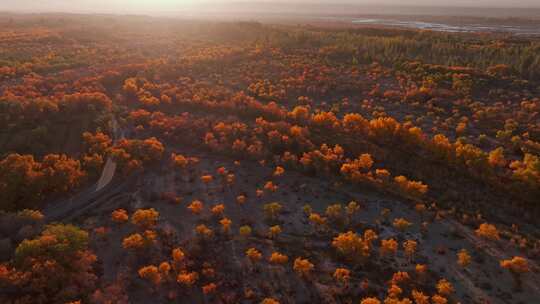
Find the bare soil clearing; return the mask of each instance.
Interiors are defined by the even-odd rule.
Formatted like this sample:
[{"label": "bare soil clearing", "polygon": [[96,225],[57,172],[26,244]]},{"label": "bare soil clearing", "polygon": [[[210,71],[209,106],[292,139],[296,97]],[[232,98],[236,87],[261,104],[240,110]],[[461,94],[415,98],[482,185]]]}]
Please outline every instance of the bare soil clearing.
[{"label": "bare soil clearing", "polygon": [[[219,232],[219,225],[209,212],[211,206],[222,202],[225,206],[225,215],[232,220],[233,239],[219,235],[210,243],[203,246],[206,250],[218,254],[213,257],[226,273],[228,280],[241,292],[247,288],[266,294],[278,295],[283,303],[340,303],[338,290],[333,286],[331,276],[335,267],[346,267],[354,269],[350,287],[354,289],[365,279],[369,280],[371,294],[380,293],[395,271],[406,271],[412,274],[417,263],[428,264],[429,273],[425,280],[428,285],[442,277],[447,278],[454,286],[456,292],[453,298],[464,303],[537,303],[540,281],[534,264],[532,272],[524,276],[523,292],[515,293],[511,275],[499,267],[499,259],[520,254],[512,248],[479,239],[471,227],[467,227],[449,218],[434,219],[434,214],[419,215],[408,203],[369,190],[342,184],[333,178],[313,178],[297,172],[287,172],[278,178],[272,176],[273,169],[251,161],[243,161],[237,166],[232,160],[193,151],[175,151],[199,158],[200,162],[186,173],[175,170],[167,165],[143,174],[128,200],[113,200],[90,212],[94,215],[85,220],[89,229],[101,226],[107,227],[107,233],[94,242],[93,246],[102,263],[106,280],[112,282],[123,272],[135,271],[139,267],[169,254],[167,244],[153,249],[150,259],[137,259],[121,247],[122,239],[134,231],[133,227],[114,224],[109,219],[110,212],[117,208],[124,208],[131,212],[141,208],[155,208],[160,214],[158,229],[160,235],[167,235],[173,244],[188,244],[199,238],[194,229],[201,223]],[[377,231],[381,239],[396,238],[400,243],[407,239],[417,240],[419,249],[413,261],[409,261],[400,250],[395,258],[374,257],[365,264],[349,265],[338,258],[330,243],[338,231],[352,230],[360,234],[368,227]],[[348,225],[332,225],[328,232],[318,233],[310,223],[302,209],[305,204],[310,204],[315,212],[324,213],[327,206],[337,203],[345,204],[353,200],[360,203],[361,210]],[[309,281],[300,280],[290,266],[272,266],[266,262],[254,267],[246,260],[245,249],[255,247],[266,257],[276,250],[291,257],[306,257],[315,263],[316,279]],[[157,299],[144,282],[134,279],[129,290],[131,303],[169,303],[165,298]],[[206,184],[200,181],[199,176],[215,172],[221,166],[235,174],[236,183],[229,187],[216,181]],[[285,208],[276,222],[252,220],[265,218],[263,204],[279,201]],[[179,303],[214,303],[201,293],[195,292],[175,300]],[[457,265],[457,251],[465,249],[472,253],[473,262],[465,269]],[[261,189],[268,180],[273,180],[279,187],[275,193],[267,193],[261,198],[256,198],[255,189]],[[396,218],[405,218],[414,224],[405,232],[397,231],[390,223]],[[204,202],[205,209],[201,215],[194,215],[187,207],[194,199]],[[283,231],[276,240],[271,240],[266,235],[270,224],[280,224]],[[181,204],[173,204],[161,198],[162,194],[171,192],[182,198]],[[239,236],[237,232],[240,226],[248,224],[253,230],[252,236],[245,238]],[[247,195],[247,202],[240,207],[236,202],[236,197],[241,194]],[[422,232],[421,222],[430,221],[428,231]],[[386,216],[380,216],[384,208],[391,210]],[[241,303],[252,303],[247,299]]]}]

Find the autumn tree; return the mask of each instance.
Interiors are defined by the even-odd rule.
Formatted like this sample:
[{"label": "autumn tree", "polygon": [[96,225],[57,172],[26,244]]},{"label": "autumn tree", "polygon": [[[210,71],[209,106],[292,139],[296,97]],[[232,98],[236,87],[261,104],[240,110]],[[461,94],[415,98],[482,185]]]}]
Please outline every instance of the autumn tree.
[{"label": "autumn tree", "polygon": [[236,201],[238,205],[243,206],[246,202],[247,199],[245,195],[239,195],[236,197]]},{"label": "autumn tree", "polygon": [[315,227],[316,231],[321,231],[325,230],[327,221],[327,219],[319,214],[314,212],[313,212],[311,213],[310,213],[308,218],[311,223],[316,226]]},{"label": "autumn tree", "polygon": [[365,179],[365,175],[372,166],[373,162],[372,158],[370,154],[362,154],[356,159],[352,161],[346,163],[342,165],[340,170],[342,175],[347,179],[355,182],[359,182]]},{"label": "autumn tree", "polygon": [[110,304],[114,303],[121,304],[129,304],[129,298],[126,292],[125,288],[121,282],[115,282],[95,291],[92,295],[90,299],[90,303],[101,304]]},{"label": "autumn tree", "polygon": [[239,232],[242,237],[246,238],[250,236],[251,236],[252,231],[251,227],[247,225],[244,225],[239,228]]},{"label": "autumn tree", "polygon": [[231,220],[225,217],[221,219],[220,222],[221,227],[224,234],[228,234],[230,230],[230,225],[231,227],[232,222]]},{"label": "autumn tree", "polygon": [[350,272],[348,269],[344,268],[336,268],[333,275],[334,279],[338,282],[345,285],[349,282],[350,278]]},{"label": "autumn tree", "polygon": [[200,178],[201,181],[206,185],[207,185],[213,181],[213,176],[211,175],[202,175]]},{"label": "autumn tree", "polygon": [[426,194],[428,190],[428,186],[419,181],[412,181],[408,179],[404,176],[396,176],[394,179],[395,184],[396,184],[399,191],[405,195],[410,196],[416,198],[421,198],[425,194]]},{"label": "autumn tree", "polygon": [[224,204],[215,204],[211,209],[212,215],[219,218],[220,217],[222,217],[224,212],[225,208]]},{"label": "autumn tree", "polygon": [[403,271],[399,271],[394,273],[391,280],[390,281],[391,284],[399,285],[403,283],[405,283],[410,280],[410,276],[409,276],[408,272]]},{"label": "autumn tree", "polygon": [[425,293],[415,290],[413,290],[412,293],[412,298],[414,299],[415,303],[416,304],[429,304],[429,296],[424,294]]},{"label": "autumn tree", "polygon": [[303,277],[305,277],[309,275],[314,268],[314,265],[307,259],[303,259],[299,257],[295,259],[293,267],[294,271],[296,272]]},{"label": "autumn tree", "polygon": [[409,227],[413,224],[403,218],[395,218],[393,222],[393,226],[400,231],[403,232]]},{"label": "autumn tree", "polygon": [[203,203],[202,202],[198,200],[194,200],[187,208],[194,214],[199,215],[202,211],[204,207]]},{"label": "autumn tree", "polygon": [[360,207],[358,203],[354,201],[351,201],[345,208],[347,216],[349,221],[351,221],[353,217],[360,209]]},{"label": "autumn tree", "polygon": [[288,257],[285,255],[278,252],[273,252],[269,258],[268,261],[273,264],[275,264],[282,265],[287,263],[288,261]]},{"label": "autumn tree", "polygon": [[425,279],[428,270],[427,265],[423,264],[416,264],[415,267],[415,272],[418,278],[422,281]]},{"label": "autumn tree", "polygon": [[176,269],[180,269],[182,264],[184,263],[186,256],[185,258],[185,253],[183,252],[181,248],[174,248],[172,251],[171,255],[173,259],[173,267]]},{"label": "autumn tree", "polygon": [[494,167],[502,167],[506,166],[507,162],[507,161],[504,156],[504,148],[500,147],[496,149],[491,151],[488,156],[488,160],[490,165]]},{"label": "autumn tree", "polygon": [[189,160],[184,156],[180,154],[171,153],[171,160],[174,166],[180,169],[184,169],[187,167]]},{"label": "autumn tree", "polygon": [[209,228],[206,225],[202,224],[201,224],[196,226],[195,231],[197,234],[201,239],[202,240],[207,240],[213,237],[213,230]]},{"label": "autumn tree", "polygon": [[466,249],[462,249],[457,253],[457,257],[458,261],[457,262],[460,266],[465,268],[466,267],[469,265],[471,261],[471,257]]},{"label": "autumn tree", "polygon": [[44,156],[41,162],[35,160],[33,156],[29,155],[10,154],[0,161],[0,190],[3,194],[3,199],[0,208],[4,210],[14,210],[34,207],[37,203],[47,196],[56,193],[65,193],[74,190],[81,184],[87,174],[82,170],[80,162],[65,155],[51,154]]},{"label": "autumn tree", "polygon": [[413,240],[405,240],[407,241],[403,242],[403,247],[406,255],[410,262],[411,261],[414,259],[414,254],[416,253],[417,247],[417,242]]},{"label": "autumn tree", "polygon": [[125,249],[138,251],[142,249],[148,248],[156,243],[157,235],[155,231],[151,230],[147,230],[142,233],[135,233],[128,236],[123,239],[122,244],[123,248]]},{"label": "autumn tree", "polygon": [[342,211],[343,209],[341,204],[332,204],[334,205],[329,205],[326,209],[325,213],[328,218],[334,221],[339,222],[343,217]]},{"label": "autumn tree", "polygon": [[514,278],[516,290],[521,291],[522,289],[522,275],[525,273],[530,272],[530,267],[528,261],[524,257],[516,256],[511,259],[505,260],[500,261],[500,266],[505,269],[508,269]]},{"label": "autumn tree", "polygon": [[436,294],[431,297],[432,304],[446,304],[448,303],[448,299],[442,295]]},{"label": "autumn tree", "polygon": [[151,228],[155,226],[159,217],[159,212],[158,212],[153,208],[149,208],[151,209],[140,209],[136,210],[134,214],[132,216],[132,223],[143,229],[146,229]]},{"label": "autumn tree", "polygon": [[162,143],[156,137],[151,137],[143,140],[137,139],[121,139],[114,145],[108,149],[108,153],[115,159],[121,168],[126,172],[130,172],[134,170],[142,168],[146,164],[150,164],[155,163],[162,159],[165,149]]},{"label": "autumn tree", "polygon": [[367,297],[369,298],[365,298],[360,301],[360,304],[381,304],[381,301],[376,298],[372,297]]},{"label": "autumn tree", "polygon": [[271,203],[265,204],[263,207],[264,212],[267,217],[272,220],[276,219],[279,214],[283,208],[281,204],[277,202],[273,202]]},{"label": "autumn tree", "polygon": [[396,240],[392,239],[383,239],[385,240],[381,240],[381,246],[380,250],[382,255],[391,255],[389,254],[395,255],[397,251],[398,247],[398,244]]},{"label": "autumn tree", "polygon": [[273,181],[269,181],[267,182],[266,182],[264,186],[264,190],[266,190],[270,192],[276,192],[278,188],[279,187],[272,182]]},{"label": "autumn tree", "polygon": [[203,286],[202,287],[203,294],[208,295],[213,294],[215,293],[217,289],[217,285],[214,283],[210,283]]},{"label": "autumn tree", "polygon": [[114,211],[113,211],[111,215],[111,219],[115,222],[118,223],[124,223],[128,221],[129,219],[129,217],[126,210],[122,209],[118,209]]},{"label": "autumn tree", "polygon": [[112,143],[112,139],[107,135],[101,132],[96,132],[95,134],[88,132],[83,132],[83,138],[86,148],[88,155],[96,154],[104,156],[110,147]]},{"label": "autumn tree", "polygon": [[366,258],[370,256],[371,247],[370,245],[370,241],[363,238],[352,231],[348,231],[347,233],[342,233],[335,237],[332,242],[332,246],[336,248],[340,253],[348,259],[354,260],[358,258]]},{"label": "autumn tree", "polygon": [[19,291],[9,296],[13,302],[36,303],[48,303],[53,302],[61,303],[88,297],[96,288],[97,277],[93,272],[93,266],[97,259],[95,255],[88,249],[88,233],[72,225],[55,224],[46,226],[45,230],[40,235],[33,239],[26,239],[17,246],[11,268],[4,268],[2,276],[8,278],[7,283]]},{"label": "autumn tree", "polygon": [[282,231],[281,227],[279,225],[275,225],[270,227],[268,233],[268,237],[272,239],[276,239]]},{"label": "autumn tree", "polygon": [[446,279],[442,279],[438,281],[436,287],[439,294],[446,296],[448,296],[454,292],[454,288],[452,284],[448,281]]},{"label": "autumn tree", "polygon": [[279,166],[277,166],[273,174],[275,176],[279,176],[284,175],[282,174],[286,171],[285,170],[283,167]]},{"label": "autumn tree", "polygon": [[150,266],[145,266],[139,269],[138,272],[139,276],[144,279],[149,281],[153,284],[155,285],[159,285],[162,281],[162,277],[157,267],[153,265],[148,265]]},{"label": "autumn tree", "polygon": [[498,230],[495,226],[487,223],[482,223],[479,227],[475,232],[477,236],[490,240],[498,240],[500,239]]},{"label": "autumn tree", "polygon": [[261,260],[262,259],[262,255],[260,251],[259,251],[255,248],[250,248],[246,251],[246,255],[252,263],[255,263]]},{"label": "autumn tree", "polygon": [[177,282],[181,285],[185,287],[190,288],[197,282],[199,278],[199,274],[197,272],[191,271],[193,272],[185,271],[185,270],[180,272],[177,276]]}]

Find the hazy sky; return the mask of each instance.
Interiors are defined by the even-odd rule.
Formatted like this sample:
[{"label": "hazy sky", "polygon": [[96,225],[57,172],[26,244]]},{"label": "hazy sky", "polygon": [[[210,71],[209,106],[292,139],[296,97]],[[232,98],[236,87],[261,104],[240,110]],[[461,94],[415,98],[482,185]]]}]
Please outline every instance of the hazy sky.
[{"label": "hazy sky", "polygon": [[433,6],[463,6],[486,7],[511,7],[515,8],[540,7],[540,0],[454,0],[450,1],[446,0],[338,0],[245,0],[213,0],[209,1],[201,0],[0,0],[0,10],[9,11],[19,10],[32,11],[55,11],[78,12],[137,12],[148,13],[172,10],[182,10],[196,5],[200,6],[207,2],[224,4],[238,2],[273,2],[296,3],[330,3],[334,4],[338,3],[390,5],[410,5]]}]

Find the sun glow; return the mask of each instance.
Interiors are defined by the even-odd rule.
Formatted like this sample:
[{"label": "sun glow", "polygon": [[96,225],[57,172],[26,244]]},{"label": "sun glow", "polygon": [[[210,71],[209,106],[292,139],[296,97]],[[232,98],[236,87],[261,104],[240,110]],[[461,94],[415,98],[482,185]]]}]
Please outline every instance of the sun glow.
[{"label": "sun glow", "polygon": [[0,9],[12,10],[35,11],[42,11],[49,12],[54,11],[86,13],[163,13],[176,12],[181,11],[195,7],[200,7],[212,2],[222,3],[226,1],[222,0],[213,1],[199,0],[76,0],[72,1],[58,0],[37,1],[19,0],[6,7],[6,3],[0,3]]},{"label": "sun glow", "polygon": [[[205,1],[185,0],[133,0],[129,2],[129,6],[135,9],[139,10],[158,10],[181,9],[187,6],[191,6],[198,3],[204,2]],[[123,0],[119,2],[124,2]]]}]

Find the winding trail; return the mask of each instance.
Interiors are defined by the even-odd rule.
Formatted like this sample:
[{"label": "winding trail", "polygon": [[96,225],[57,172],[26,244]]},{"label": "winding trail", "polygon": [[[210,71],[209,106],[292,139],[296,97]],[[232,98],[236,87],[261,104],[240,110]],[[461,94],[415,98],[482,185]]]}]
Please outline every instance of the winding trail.
[{"label": "winding trail", "polygon": [[[75,195],[63,201],[49,204],[43,211],[47,222],[51,222],[63,220],[68,220],[80,215],[92,208],[112,197],[118,195],[125,187],[129,182],[129,180],[124,180],[119,183],[111,183],[115,175],[117,166],[116,162],[109,156],[104,167],[101,175],[98,181],[93,185],[81,191]],[[111,121],[113,132],[113,142],[115,143],[120,139],[124,138],[124,132],[118,126],[117,120],[113,117]]]},{"label": "winding trail", "polygon": [[[96,184],[95,192],[102,190],[106,186],[111,182],[115,174],[117,165],[110,155],[107,159],[100,178]],[[118,123],[114,117],[112,120],[112,125],[114,137],[115,144],[119,139],[123,139],[124,135],[123,131],[119,130]]]}]

